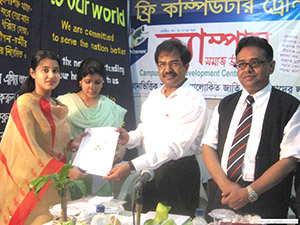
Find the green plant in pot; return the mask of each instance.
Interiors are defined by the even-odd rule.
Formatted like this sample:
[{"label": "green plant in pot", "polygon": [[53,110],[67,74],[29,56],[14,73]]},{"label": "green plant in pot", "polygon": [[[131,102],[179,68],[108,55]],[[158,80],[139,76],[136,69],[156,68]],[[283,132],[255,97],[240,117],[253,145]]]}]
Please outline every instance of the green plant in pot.
[{"label": "green plant in pot", "polygon": [[38,194],[47,183],[52,183],[57,191],[61,199],[61,216],[62,222],[67,222],[68,219],[67,214],[67,212],[68,191],[70,192],[71,196],[76,193],[80,192],[84,196],[86,192],[86,188],[84,182],[81,180],[74,180],[68,177],[69,171],[69,170],[74,167],[70,164],[65,164],[62,168],[59,173],[54,173],[49,175],[45,175],[41,176],[30,182],[30,183],[29,187],[31,191],[34,190],[34,194],[35,194],[38,200],[40,200],[38,196]]}]

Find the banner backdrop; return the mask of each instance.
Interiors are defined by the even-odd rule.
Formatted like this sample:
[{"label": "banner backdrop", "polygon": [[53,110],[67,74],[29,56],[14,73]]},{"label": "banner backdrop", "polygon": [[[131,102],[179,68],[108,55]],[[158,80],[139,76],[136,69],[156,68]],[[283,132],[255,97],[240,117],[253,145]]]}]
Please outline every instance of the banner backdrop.
[{"label": "banner backdrop", "polygon": [[200,1],[186,0],[131,0],[131,22],[130,43],[133,90],[134,96],[147,96],[150,91],[161,86],[157,67],[154,60],[154,53],[157,45],[168,39],[178,39],[187,44],[192,53],[192,58],[188,72],[186,76],[194,87],[207,98],[220,98],[242,89],[237,77],[237,71],[233,66],[236,60],[234,52],[238,42],[242,38],[248,36],[258,36],[268,39],[274,50],[274,60],[276,60],[276,68],[271,78],[271,83],[277,88],[300,98],[300,1],[292,0],[280,1],[272,0],[204,0]]},{"label": "banner backdrop", "polygon": [[62,65],[61,81],[58,87],[54,90],[53,95],[55,96],[75,91],[77,87],[77,70],[81,62],[84,58],[92,56],[97,57],[104,63],[107,76],[104,86],[104,94],[120,105],[128,110],[125,119],[125,127],[129,130],[136,129],[133,98],[131,84],[128,39],[128,22],[127,1],[93,0],[45,0],[41,1],[27,0],[0,0],[1,13],[0,14],[1,23],[0,28],[0,91],[0,135],[2,136],[3,131],[8,118],[10,109],[16,97],[15,93],[26,78],[29,73],[30,60],[32,53],[39,49],[50,49],[54,51],[59,55]]}]

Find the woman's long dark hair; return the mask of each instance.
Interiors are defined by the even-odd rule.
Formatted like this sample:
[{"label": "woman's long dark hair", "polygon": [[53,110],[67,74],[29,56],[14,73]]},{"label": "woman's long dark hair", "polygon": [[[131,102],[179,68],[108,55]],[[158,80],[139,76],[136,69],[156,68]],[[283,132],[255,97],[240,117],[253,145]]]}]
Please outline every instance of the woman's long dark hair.
[{"label": "woman's long dark hair", "polygon": [[[53,52],[49,50],[40,50],[36,52],[35,53],[32,57],[31,62],[31,69],[35,70],[39,64],[42,60],[47,58],[52,60],[56,60],[57,61],[60,68],[61,68],[61,64],[59,59],[57,55]],[[29,75],[25,81],[21,86],[17,93],[19,95],[21,95],[25,93],[33,92],[35,89],[35,80],[31,77],[30,73]]]}]

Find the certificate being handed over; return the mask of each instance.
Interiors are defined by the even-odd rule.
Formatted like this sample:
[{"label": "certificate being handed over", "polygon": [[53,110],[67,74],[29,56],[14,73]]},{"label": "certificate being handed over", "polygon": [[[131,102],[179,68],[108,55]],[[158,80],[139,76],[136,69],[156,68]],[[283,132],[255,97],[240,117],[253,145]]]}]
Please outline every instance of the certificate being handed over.
[{"label": "certificate being handed over", "polygon": [[77,153],[73,162],[72,165],[77,166],[82,169],[87,171],[85,172],[91,174],[100,176],[104,176],[110,171],[112,167],[118,139],[119,133],[115,131],[116,127],[97,127],[93,128],[88,128],[84,131],[90,132],[87,136],[83,137]]}]

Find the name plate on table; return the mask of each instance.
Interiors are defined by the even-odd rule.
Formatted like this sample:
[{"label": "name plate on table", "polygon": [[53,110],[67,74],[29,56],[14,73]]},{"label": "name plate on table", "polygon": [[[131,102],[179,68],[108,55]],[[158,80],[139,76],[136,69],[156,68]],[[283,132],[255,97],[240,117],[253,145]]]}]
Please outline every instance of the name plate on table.
[{"label": "name plate on table", "polygon": [[86,173],[100,176],[104,176],[111,170],[118,141],[119,133],[115,131],[116,127],[96,127],[94,128],[88,128],[84,130],[90,133],[82,139],[81,143],[72,165],[76,166],[86,171]]}]

